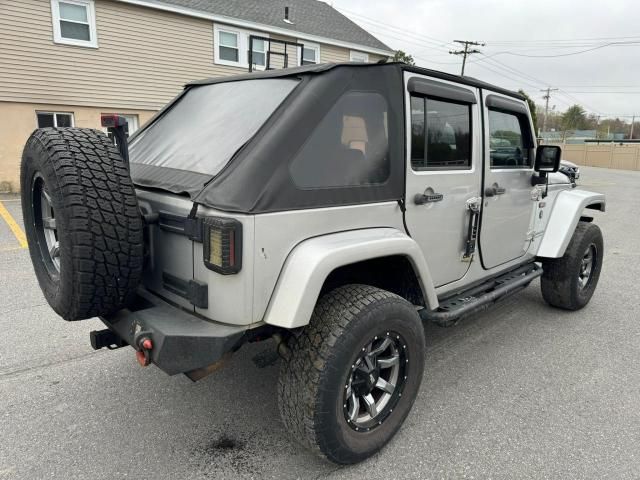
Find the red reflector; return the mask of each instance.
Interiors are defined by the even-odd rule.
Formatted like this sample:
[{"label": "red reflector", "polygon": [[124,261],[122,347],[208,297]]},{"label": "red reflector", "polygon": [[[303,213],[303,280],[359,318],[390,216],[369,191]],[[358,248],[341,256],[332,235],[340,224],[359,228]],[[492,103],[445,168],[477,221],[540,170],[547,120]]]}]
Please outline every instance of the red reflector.
[{"label": "red reflector", "polygon": [[106,115],[101,115],[101,123],[102,127],[113,127],[117,126],[118,120],[118,116],[114,114],[104,114]]},{"label": "red reflector", "polygon": [[139,364],[144,367],[148,366],[150,362],[150,360],[146,354],[145,356],[145,353],[141,351],[136,351],[136,358]]},{"label": "red reflector", "polygon": [[141,344],[143,349],[150,350],[153,348],[153,344],[151,340],[151,339],[147,339],[149,338],[143,340],[142,344]]}]

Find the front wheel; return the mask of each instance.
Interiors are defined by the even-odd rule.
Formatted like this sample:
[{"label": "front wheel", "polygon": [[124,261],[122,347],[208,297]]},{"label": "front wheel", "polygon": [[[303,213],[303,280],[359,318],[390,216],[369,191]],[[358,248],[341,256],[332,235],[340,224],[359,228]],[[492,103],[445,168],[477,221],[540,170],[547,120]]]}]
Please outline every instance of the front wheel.
[{"label": "front wheel", "polygon": [[290,343],[291,355],[281,366],[278,392],[280,412],[283,422],[294,438],[312,450],[336,463],[349,464],[361,461],[379,451],[397,432],[411,409],[418,392],[423,373],[425,349],[424,333],[420,319],[414,307],[408,302],[395,294],[366,285],[347,285],[332,291],[321,298],[315,309],[310,323],[299,337],[292,337]]},{"label": "front wheel", "polygon": [[583,308],[590,300],[597,286],[601,270],[604,251],[602,233],[598,226],[592,223],[584,222],[579,222],[563,257],[555,259],[546,259],[542,261],[544,274],[541,279],[541,288],[543,297],[547,303],[553,306],[569,310],[577,310]]}]

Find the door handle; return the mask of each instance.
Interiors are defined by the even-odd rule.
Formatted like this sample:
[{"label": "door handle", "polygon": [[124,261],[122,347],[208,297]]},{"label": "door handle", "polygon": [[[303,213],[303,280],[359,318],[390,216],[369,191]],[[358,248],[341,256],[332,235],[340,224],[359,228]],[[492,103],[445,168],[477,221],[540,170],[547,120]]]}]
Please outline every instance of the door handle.
[{"label": "door handle", "polygon": [[496,196],[498,195],[502,195],[506,193],[506,188],[500,187],[496,184],[495,184],[491,187],[489,187],[485,189],[485,196],[490,197]]},{"label": "door handle", "polygon": [[442,201],[445,195],[437,193],[431,194],[416,194],[414,197],[414,203],[417,205],[421,205],[427,203],[432,203]]}]

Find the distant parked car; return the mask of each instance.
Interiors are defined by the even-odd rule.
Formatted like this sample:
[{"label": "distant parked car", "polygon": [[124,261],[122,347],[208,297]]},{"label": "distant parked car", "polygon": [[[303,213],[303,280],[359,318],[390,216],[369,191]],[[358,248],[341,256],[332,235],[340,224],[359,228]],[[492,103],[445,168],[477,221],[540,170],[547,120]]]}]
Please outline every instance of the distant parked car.
[{"label": "distant parked car", "polygon": [[576,180],[580,178],[580,171],[579,166],[571,162],[565,160],[561,160],[560,164],[559,171],[560,172],[568,176],[572,183],[576,183]]}]

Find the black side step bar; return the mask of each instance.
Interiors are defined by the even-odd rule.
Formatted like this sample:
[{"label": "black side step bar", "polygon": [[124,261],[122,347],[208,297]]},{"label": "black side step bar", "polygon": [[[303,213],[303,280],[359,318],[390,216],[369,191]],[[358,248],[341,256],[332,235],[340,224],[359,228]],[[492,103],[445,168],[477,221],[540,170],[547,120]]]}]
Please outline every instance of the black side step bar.
[{"label": "black side step bar", "polygon": [[534,279],[542,275],[542,268],[535,264],[529,264],[497,277],[471,289],[462,292],[441,302],[439,308],[432,311],[425,308],[419,311],[420,317],[424,320],[429,320],[440,326],[447,327],[454,325],[461,317],[484,309],[494,302],[525,287]]}]

